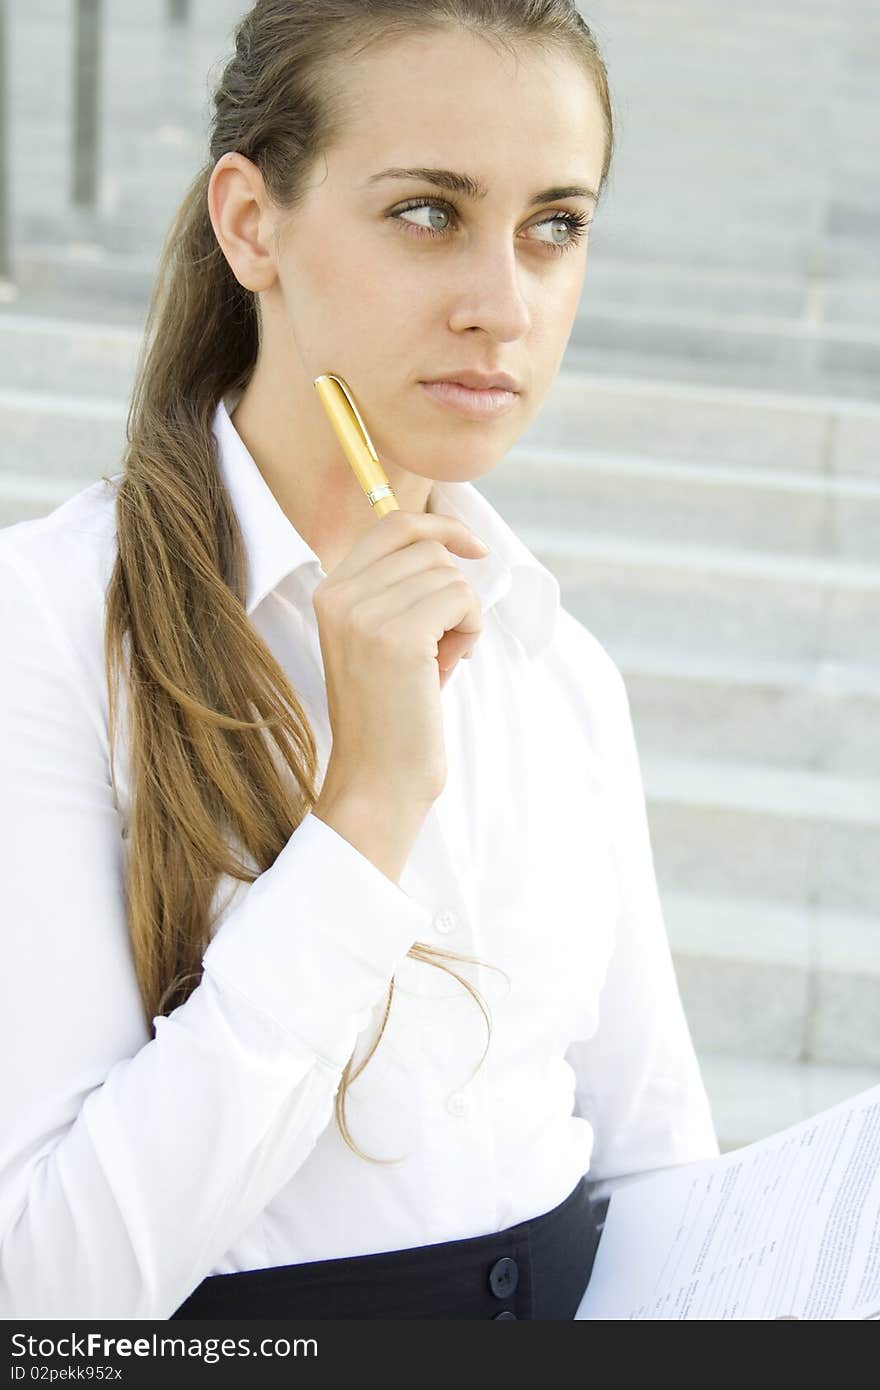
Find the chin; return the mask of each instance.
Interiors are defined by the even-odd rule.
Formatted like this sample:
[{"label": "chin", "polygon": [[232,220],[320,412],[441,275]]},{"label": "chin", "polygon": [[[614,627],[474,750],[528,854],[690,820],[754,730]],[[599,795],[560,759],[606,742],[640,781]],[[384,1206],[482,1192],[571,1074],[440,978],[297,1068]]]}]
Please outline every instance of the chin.
[{"label": "chin", "polygon": [[503,452],[495,453],[489,458],[485,453],[478,459],[458,456],[455,461],[445,466],[440,460],[435,465],[430,477],[437,482],[477,482],[495,469],[503,458]]}]

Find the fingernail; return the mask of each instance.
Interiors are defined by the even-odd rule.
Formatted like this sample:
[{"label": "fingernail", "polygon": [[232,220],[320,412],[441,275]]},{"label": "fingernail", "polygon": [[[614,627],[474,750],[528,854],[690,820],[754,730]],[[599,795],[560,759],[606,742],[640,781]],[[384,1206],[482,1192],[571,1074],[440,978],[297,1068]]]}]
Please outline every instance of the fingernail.
[{"label": "fingernail", "polygon": [[480,537],[475,537],[475,542],[485,553],[489,553],[489,547]]}]

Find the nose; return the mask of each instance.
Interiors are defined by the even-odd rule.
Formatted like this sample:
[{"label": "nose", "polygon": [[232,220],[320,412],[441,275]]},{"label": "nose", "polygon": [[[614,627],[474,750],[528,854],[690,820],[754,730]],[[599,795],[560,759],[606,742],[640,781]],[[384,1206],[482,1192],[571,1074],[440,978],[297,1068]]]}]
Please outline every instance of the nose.
[{"label": "nose", "polygon": [[515,247],[499,247],[496,242],[479,248],[475,246],[456,265],[454,275],[455,297],[450,316],[450,328],[457,332],[473,328],[481,329],[500,341],[515,340],[524,336],[531,326],[531,313],[521,282],[525,273],[518,262]]}]

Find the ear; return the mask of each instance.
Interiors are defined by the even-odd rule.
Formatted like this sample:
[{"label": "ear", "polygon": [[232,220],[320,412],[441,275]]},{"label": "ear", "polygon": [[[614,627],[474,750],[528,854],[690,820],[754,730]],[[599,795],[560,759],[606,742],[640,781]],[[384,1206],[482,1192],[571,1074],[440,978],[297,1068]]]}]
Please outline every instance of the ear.
[{"label": "ear", "polygon": [[274,241],[275,217],[260,170],[253,162],[235,150],[221,156],[211,173],[207,193],[209,215],[219,244],[236,279],[246,289],[257,292],[270,288],[277,278],[277,266]]}]

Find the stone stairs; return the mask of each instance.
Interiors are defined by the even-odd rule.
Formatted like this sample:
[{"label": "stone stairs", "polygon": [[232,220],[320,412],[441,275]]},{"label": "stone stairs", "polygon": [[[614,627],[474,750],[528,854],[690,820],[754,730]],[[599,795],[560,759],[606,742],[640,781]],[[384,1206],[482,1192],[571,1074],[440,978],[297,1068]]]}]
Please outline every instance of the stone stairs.
[{"label": "stone stairs", "polygon": [[[532,428],[479,487],[560,580],[564,602],[606,646],[626,678],[643,770],[657,874],[680,985],[724,1149],[754,1140],[880,1081],[880,255],[876,234],[880,196],[871,131],[880,22],[859,0],[824,7],[813,1],[745,0],[736,12],[699,0],[658,8],[644,0],[582,5],[608,59],[619,117],[619,159],[592,240],[582,301],[559,377]],[[68,205],[71,8],[62,0],[11,0],[9,25],[13,283],[0,286],[0,526],[45,513],[100,475],[117,471],[135,363],[162,236],[204,151],[208,76],[228,50],[232,26],[244,7],[232,0],[193,3],[189,28],[170,30],[162,0],[109,11],[102,68],[102,144],[98,207]]]}]

